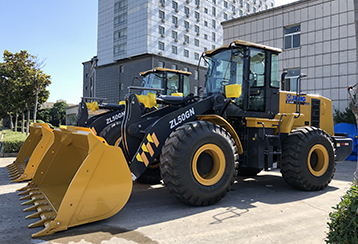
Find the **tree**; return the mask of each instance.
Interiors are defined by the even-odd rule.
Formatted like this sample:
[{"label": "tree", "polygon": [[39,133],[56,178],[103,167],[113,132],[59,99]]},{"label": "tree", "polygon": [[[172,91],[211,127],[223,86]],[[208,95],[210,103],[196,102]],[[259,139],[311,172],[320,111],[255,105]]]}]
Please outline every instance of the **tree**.
[{"label": "tree", "polygon": [[[12,115],[15,114],[15,128],[17,125],[17,120],[18,114],[20,111],[24,122],[24,113],[27,109],[27,133],[29,132],[30,110],[33,107],[34,111],[33,121],[35,121],[39,102],[41,103],[47,100],[49,93],[45,88],[51,83],[50,76],[44,73],[41,69],[43,66],[43,62],[38,61],[37,57],[31,55],[26,51],[22,51],[14,54],[6,50],[5,49],[3,58],[4,62],[0,64],[0,77],[1,77],[0,103],[5,105],[2,108],[9,116],[12,123]],[[22,123],[22,132],[24,126]]]},{"label": "tree", "polygon": [[65,125],[66,123],[66,107],[68,107],[67,103],[62,101],[60,102],[55,103],[51,110],[52,117],[52,121],[51,123],[56,126]]}]

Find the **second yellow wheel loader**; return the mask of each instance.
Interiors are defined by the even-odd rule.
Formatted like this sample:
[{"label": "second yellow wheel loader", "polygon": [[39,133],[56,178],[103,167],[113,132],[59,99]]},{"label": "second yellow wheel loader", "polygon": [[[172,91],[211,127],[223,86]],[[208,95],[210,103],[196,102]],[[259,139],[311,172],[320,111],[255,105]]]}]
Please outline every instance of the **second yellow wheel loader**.
[{"label": "second yellow wheel loader", "polygon": [[[109,145],[114,145],[120,137],[120,130],[121,124],[124,114],[124,105],[106,103],[102,103],[103,99],[97,98],[82,98],[78,108],[75,125],[77,126],[90,128],[95,134],[104,138]],[[31,180],[42,158],[54,140],[54,135],[53,130],[47,124],[41,123],[35,123],[30,126],[30,134],[21,148],[15,161],[7,167],[10,179],[14,182],[18,182]],[[150,105],[146,104],[148,97],[148,92],[154,92],[161,96],[172,95],[181,96],[189,94],[189,76],[192,74],[189,72],[158,67],[154,69],[143,72],[141,72],[139,77],[134,77],[141,82],[141,86],[131,86],[130,89],[140,90],[140,96],[138,96],[139,101],[143,104],[141,108],[143,114],[153,109],[154,103]],[[159,165],[149,167],[146,173],[136,180],[141,183],[158,183],[160,180]],[[93,110],[103,109],[106,112],[90,117],[88,115],[88,106]],[[85,100],[97,100],[89,105]]]},{"label": "second yellow wheel loader", "polygon": [[203,53],[203,57],[208,63],[204,96],[198,97],[191,95],[184,97],[167,96],[159,99],[167,105],[145,114],[141,112],[140,104],[135,94],[128,94],[125,99],[125,117],[122,122],[119,147],[109,146],[104,139],[94,135],[90,129],[76,127],[64,129],[55,132],[55,141],[45,155],[32,181],[21,190],[22,199],[29,199],[24,204],[32,205],[25,211],[36,211],[28,217],[41,219],[28,227],[42,226],[46,227],[32,237],[47,235],[78,225],[110,217],[121,209],[126,203],[129,197],[133,180],[141,176],[146,169],[159,161],[161,175],[164,183],[175,197],[190,205],[206,205],[216,203],[225,196],[233,183],[237,172],[247,169],[257,172],[262,169],[280,168],[284,179],[289,185],[302,190],[319,190],[325,188],[333,178],[336,162],[342,162],[352,151],[352,140],[342,136],[334,136],[331,100],[321,96],[281,90],[278,62],[279,49],[243,41],[236,41],[217,49]]}]

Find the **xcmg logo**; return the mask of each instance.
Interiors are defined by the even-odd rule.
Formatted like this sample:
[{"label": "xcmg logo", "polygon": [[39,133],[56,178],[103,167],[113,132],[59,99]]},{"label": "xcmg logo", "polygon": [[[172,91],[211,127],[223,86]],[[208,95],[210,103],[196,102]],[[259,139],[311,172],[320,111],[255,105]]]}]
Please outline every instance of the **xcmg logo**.
[{"label": "xcmg logo", "polygon": [[[290,94],[287,94],[286,99],[286,103],[293,104],[297,103],[298,99],[298,96]],[[300,96],[299,99],[299,103],[303,105],[309,105],[309,103],[306,103],[306,97],[304,96]]]}]

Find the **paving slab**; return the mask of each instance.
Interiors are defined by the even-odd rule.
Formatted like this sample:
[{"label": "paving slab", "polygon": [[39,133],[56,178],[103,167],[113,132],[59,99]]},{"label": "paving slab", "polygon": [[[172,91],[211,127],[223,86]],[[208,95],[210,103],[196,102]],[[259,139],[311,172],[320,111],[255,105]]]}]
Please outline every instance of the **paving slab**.
[{"label": "paving slab", "polygon": [[56,233],[52,235],[33,239],[30,234],[37,232],[43,228],[30,229],[26,226],[36,221],[24,219],[28,213],[22,212],[23,208],[15,190],[26,185],[26,183],[10,183],[5,166],[14,161],[15,157],[0,158],[0,243],[19,243],[83,244],[87,243],[102,244],[114,243],[125,244],[160,244],[183,243],[187,244],[214,243],[245,243],[260,244],[265,243],[300,244],[304,243],[323,244],[328,228],[329,214],[340,199],[349,188],[353,180],[357,162],[346,161],[337,165],[335,177],[328,187],[323,190],[314,192],[300,191],[292,188],[285,183],[278,170],[262,172],[255,177],[238,177],[231,190],[225,198],[215,205],[203,207],[196,207],[188,206],[175,199],[163,185],[145,185],[134,183],[133,192],[127,204],[119,213],[108,219],[71,228],[65,231]]}]

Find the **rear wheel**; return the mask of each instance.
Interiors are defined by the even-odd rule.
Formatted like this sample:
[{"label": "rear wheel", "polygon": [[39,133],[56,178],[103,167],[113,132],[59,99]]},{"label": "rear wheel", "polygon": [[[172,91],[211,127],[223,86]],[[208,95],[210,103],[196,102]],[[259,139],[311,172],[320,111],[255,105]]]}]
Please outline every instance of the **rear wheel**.
[{"label": "rear wheel", "polygon": [[99,135],[105,139],[109,145],[117,145],[118,142],[121,136],[121,126],[122,122],[121,121],[117,121],[113,123],[108,125],[101,131]]},{"label": "rear wheel", "polygon": [[336,163],[334,157],[335,150],[332,142],[328,134],[326,134],[323,130],[312,127],[304,127],[293,130],[288,136],[283,145],[283,150],[281,172],[285,181],[292,186],[299,189],[312,191],[324,189],[329,184],[333,177]]},{"label": "rear wheel", "polygon": [[235,145],[229,134],[221,127],[209,122],[201,121],[194,121],[186,124],[176,129],[165,142],[160,159],[160,169],[164,183],[177,198],[187,204],[194,205],[208,205],[217,202],[223,198],[230,189],[236,175],[235,164],[237,154]]}]

